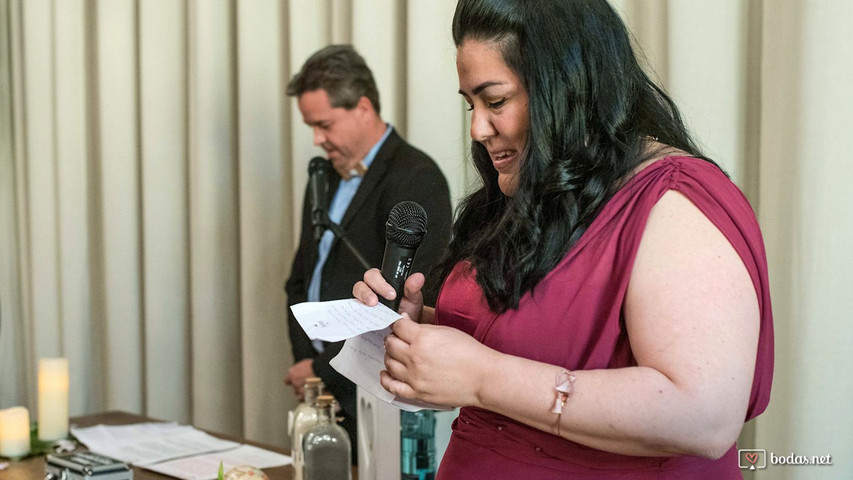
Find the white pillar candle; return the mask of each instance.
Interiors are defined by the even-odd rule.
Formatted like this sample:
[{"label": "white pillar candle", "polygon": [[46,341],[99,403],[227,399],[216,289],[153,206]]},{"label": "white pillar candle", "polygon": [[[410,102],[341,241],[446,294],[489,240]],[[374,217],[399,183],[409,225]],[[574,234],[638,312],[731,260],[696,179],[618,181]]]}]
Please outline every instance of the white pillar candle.
[{"label": "white pillar candle", "polygon": [[38,438],[42,441],[52,441],[66,438],[68,431],[68,411],[69,371],[67,358],[45,358],[39,360],[38,393]]},{"label": "white pillar candle", "polygon": [[30,428],[29,411],[24,407],[19,406],[10,408],[4,410],[0,410],[0,456],[16,459],[25,456],[30,452]]}]

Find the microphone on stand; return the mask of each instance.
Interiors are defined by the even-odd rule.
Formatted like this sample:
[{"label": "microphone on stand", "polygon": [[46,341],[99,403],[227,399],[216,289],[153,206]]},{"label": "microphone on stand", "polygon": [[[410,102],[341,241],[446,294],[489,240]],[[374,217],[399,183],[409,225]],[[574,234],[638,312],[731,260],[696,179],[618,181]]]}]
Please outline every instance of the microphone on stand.
[{"label": "microphone on stand", "polygon": [[381,273],[385,280],[393,287],[397,294],[394,300],[388,300],[380,297],[380,302],[397,312],[403,293],[403,287],[406,279],[409,275],[414,257],[426,233],[427,221],[427,214],[423,207],[414,201],[403,201],[394,206],[390,212],[386,225],[386,246],[383,258]]},{"label": "microphone on stand", "polygon": [[309,164],[309,184],[311,208],[311,215],[314,240],[319,242],[327,226],[328,208],[328,174],[330,166],[329,161],[321,157],[314,157]]},{"label": "microphone on stand", "polygon": [[337,224],[330,219],[328,214],[329,200],[329,185],[328,179],[331,166],[329,161],[319,156],[313,158],[309,164],[309,196],[311,207],[311,216],[314,241],[319,242],[327,228],[331,230],[335,236],[340,239],[364,268],[366,270],[372,268],[365,258],[349,239],[345,231]]}]

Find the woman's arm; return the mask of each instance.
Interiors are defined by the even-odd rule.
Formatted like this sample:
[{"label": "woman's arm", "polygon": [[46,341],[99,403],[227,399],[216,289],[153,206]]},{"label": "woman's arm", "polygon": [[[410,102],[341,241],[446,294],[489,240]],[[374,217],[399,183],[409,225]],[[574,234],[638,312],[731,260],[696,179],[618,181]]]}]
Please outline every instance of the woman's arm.
[{"label": "woman's arm", "polygon": [[[684,195],[669,191],[652,210],[636,258],[624,306],[627,332],[638,366],[611,370],[576,371],[573,391],[561,414],[559,433],[567,439],[602,450],[631,455],[670,455],[687,454],[715,458],[724,454],[736,440],[744,421],[752,383],[758,337],[759,314],[755,290],[743,262],[723,235]],[[447,405],[471,405],[494,411],[539,429],[556,434],[558,416],[550,412],[556,397],[555,380],[562,368],[496,352],[456,329],[416,324],[405,319],[394,324],[394,333],[386,341],[386,369],[381,378],[386,389],[399,395]]]}]

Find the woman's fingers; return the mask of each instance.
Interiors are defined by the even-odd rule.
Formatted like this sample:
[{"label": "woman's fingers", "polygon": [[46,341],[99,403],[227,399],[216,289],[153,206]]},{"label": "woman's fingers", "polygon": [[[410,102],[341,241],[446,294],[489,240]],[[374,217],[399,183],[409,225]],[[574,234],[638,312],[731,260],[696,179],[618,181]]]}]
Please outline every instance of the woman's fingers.
[{"label": "woman's fingers", "polygon": [[385,366],[388,373],[394,378],[401,381],[406,382],[407,380],[407,367],[400,361],[396,359],[389,355],[386,355],[384,361]]},{"label": "woman's fingers", "polygon": [[384,342],[386,353],[399,360],[404,361],[404,356],[408,353],[409,344],[400,338],[392,332],[385,337]]},{"label": "woman's fingers", "polygon": [[409,379],[408,372],[408,358],[409,344],[391,332],[384,339],[385,354],[384,358],[385,372],[389,374],[392,380],[402,383],[406,383]]},{"label": "woman's fingers", "polygon": [[379,300],[378,295],[390,300],[396,298],[396,292],[385,280],[378,269],[374,268],[365,272],[364,276],[362,281],[356,283],[353,288],[353,296],[363,303],[369,306],[373,306],[377,304]]},{"label": "woman's fingers", "polygon": [[380,270],[373,268],[364,273],[363,281],[356,283],[353,288],[353,296],[369,306],[375,306],[378,302],[377,294],[389,300],[396,298],[396,292],[385,280],[382,276]]},{"label": "woman's fingers", "polygon": [[364,281],[373,291],[387,299],[391,300],[396,297],[396,293],[394,289],[383,277],[380,270],[376,268],[373,268],[364,273]]},{"label": "woman's fingers", "polygon": [[353,287],[353,296],[362,303],[369,306],[375,306],[378,302],[378,298],[376,294],[363,281],[358,281]]},{"label": "woman's fingers", "polygon": [[391,327],[393,334],[407,344],[411,343],[415,338],[422,326],[410,318],[407,313],[403,313],[401,318],[392,324]]},{"label": "woman's fingers", "polygon": [[407,298],[414,298],[419,295],[425,283],[425,277],[422,273],[418,272],[409,276],[406,280],[404,286],[404,296]]},{"label": "woman's fingers", "polygon": [[395,378],[387,371],[380,371],[380,382],[384,389],[397,396],[405,398],[415,398],[415,392],[409,385],[402,381]]}]

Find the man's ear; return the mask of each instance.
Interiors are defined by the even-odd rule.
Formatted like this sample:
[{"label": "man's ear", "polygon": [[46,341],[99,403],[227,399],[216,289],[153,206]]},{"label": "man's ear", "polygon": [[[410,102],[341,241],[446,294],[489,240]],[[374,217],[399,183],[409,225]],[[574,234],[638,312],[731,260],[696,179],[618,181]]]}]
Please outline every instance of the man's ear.
[{"label": "man's ear", "polygon": [[368,114],[375,113],[375,110],[370,100],[365,96],[361,96],[358,101],[356,108],[363,112],[363,113]]}]

